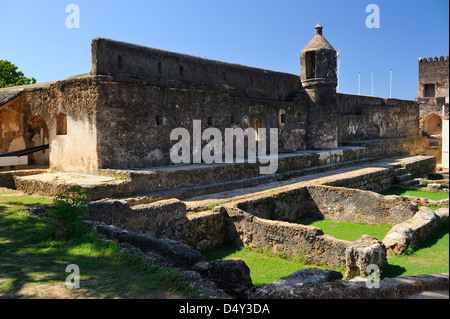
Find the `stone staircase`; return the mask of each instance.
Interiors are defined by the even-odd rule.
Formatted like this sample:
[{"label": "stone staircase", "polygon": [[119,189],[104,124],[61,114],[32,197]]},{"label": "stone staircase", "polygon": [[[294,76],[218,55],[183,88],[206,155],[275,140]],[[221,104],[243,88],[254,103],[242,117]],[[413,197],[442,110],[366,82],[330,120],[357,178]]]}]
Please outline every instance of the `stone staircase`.
[{"label": "stone staircase", "polygon": [[402,164],[398,164],[397,167],[394,167],[394,174],[395,172],[394,179],[395,183],[402,186],[413,186],[418,184],[418,182],[414,177],[414,176],[407,172],[406,168],[405,168],[400,165]]}]

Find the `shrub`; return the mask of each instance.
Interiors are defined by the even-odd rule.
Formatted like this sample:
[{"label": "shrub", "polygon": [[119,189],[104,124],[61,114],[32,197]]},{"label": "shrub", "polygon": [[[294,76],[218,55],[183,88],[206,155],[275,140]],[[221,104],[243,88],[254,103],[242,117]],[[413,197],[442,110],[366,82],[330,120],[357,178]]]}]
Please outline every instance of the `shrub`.
[{"label": "shrub", "polygon": [[83,218],[87,217],[87,213],[89,209],[87,196],[88,192],[78,185],[74,185],[65,191],[57,195],[54,201],[55,209],[50,210],[50,217],[55,219],[54,229],[54,233],[57,239],[71,239],[81,234],[84,229]]}]

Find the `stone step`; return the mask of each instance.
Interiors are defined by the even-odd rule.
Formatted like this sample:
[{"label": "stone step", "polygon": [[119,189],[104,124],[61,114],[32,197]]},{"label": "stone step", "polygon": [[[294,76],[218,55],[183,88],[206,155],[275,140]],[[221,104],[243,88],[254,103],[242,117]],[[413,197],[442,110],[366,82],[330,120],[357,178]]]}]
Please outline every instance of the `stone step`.
[{"label": "stone step", "polygon": [[413,176],[411,174],[407,173],[406,174],[400,175],[395,177],[395,181],[398,182],[405,182],[413,179]]},{"label": "stone step", "polygon": [[329,164],[305,169],[295,170],[269,175],[260,175],[258,176],[214,183],[195,185],[167,190],[148,192],[137,196],[129,197],[126,200],[132,205],[137,205],[170,198],[186,199],[207,194],[211,194],[254,187],[265,184],[286,181],[298,177],[314,175],[352,167],[356,168],[377,161],[372,157],[371,159],[364,159],[339,163]]},{"label": "stone step", "polygon": [[402,167],[398,168],[396,168],[394,169],[395,175],[396,176],[400,176],[408,173],[406,169]]},{"label": "stone step", "polygon": [[433,147],[441,147],[442,145],[442,140],[440,139],[431,139],[430,142],[430,146]]},{"label": "stone step", "polygon": [[263,182],[273,178],[286,179],[298,176],[319,172],[381,160],[383,157],[361,157],[363,149],[359,147],[342,147],[336,150],[324,151],[305,151],[278,155],[278,169],[275,174],[265,175],[260,175],[260,167],[268,165],[259,163],[199,164],[176,165],[149,169],[131,170],[105,169],[99,170],[99,175],[108,176],[130,182],[133,191],[138,194],[159,191],[170,190],[206,184],[223,183],[230,181],[237,181],[252,178],[256,181]]},{"label": "stone step", "polygon": [[[342,169],[366,166],[394,169],[399,168],[411,162],[411,169],[427,168],[434,158],[421,156],[410,156],[398,158],[370,157],[351,160],[357,158],[359,148],[355,149],[346,147],[338,150],[324,151],[306,151],[295,154],[280,154],[279,169],[276,174],[264,175],[259,174],[259,163],[224,164],[205,164],[164,167],[142,170],[101,170],[97,176],[79,176],[75,174],[54,172],[45,174],[36,173],[29,176],[11,175],[12,188],[30,193],[47,196],[53,196],[73,184],[78,184],[90,191],[89,200],[95,200],[103,198],[130,198],[138,204],[175,197],[181,199],[227,191],[231,191],[276,182],[282,182],[291,183],[293,179],[314,174],[332,175],[331,171]],[[387,184],[392,183],[393,169],[388,179]]]},{"label": "stone step", "polygon": [[415,179],[412,179],[408,180],[401,182],[398,183],[399,185],[408,187],[411,186],[417,185],[420,183]]}]

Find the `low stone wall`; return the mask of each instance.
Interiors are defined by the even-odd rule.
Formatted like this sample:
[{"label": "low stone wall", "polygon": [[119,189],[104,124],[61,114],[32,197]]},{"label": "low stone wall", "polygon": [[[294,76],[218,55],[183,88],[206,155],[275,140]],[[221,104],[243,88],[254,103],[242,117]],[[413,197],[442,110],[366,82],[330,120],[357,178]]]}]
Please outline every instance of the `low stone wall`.
[{"label": "low stone wall", "polygon": [[27,176],[39,174],[46,171],[47,170],[42,170],[38,169],[36,170],[28,170],[8,171],[0,172],[0,187],[4,187],[14,189],[16,188],[15,180],[14,176]]},{"label": "low stone wall", "polygon": [[335,221],[358,222],[371,225],[390,224],[394,224],[402,222],[412,217],[418,210],[417,205],[412,203],[407,199],[396,196],[385,196],[369,191],[339,187],[323,186],[308,186],[241,201],[237,203],[237,207],[251,214],[261,218],[293,222],[306,218],[319,219],[327,218]]},{"label": "low stone wall", "polygon": [[354,242],[337,239],[324,233],[320,228],[285,222],[268,220],[257,217],[244,211],[233,205],[224,205],[220,210],[227,213],[234,227],[229,235],[237,245],[249,246],[250,248],[273,252],[275,254],[280,253],[286,256],[296,258],[300,257],[310,264],[324,265],[335,268],[344,267],[347,279],[364,273],[369,264],[374,264],[381,267],[387,263],[386,250],[383,244],[375,238],[366,235]]},{"label": "low stone wall", "polygon": [[394,179],[395,175],[393,167],[380,167],[380,168],[369,171],[362,174],[352,175],[354,174],[348,174],[348,176],[334,180],[329,182],[325,182],[324,185],[350,188],[373,191],[374,192],[380,192],[390,188],[394,183]]},{"label": "low stone wall", "polygon": [[349,145],[363,147],[366,149],[365,156],[391,156],[397,154],[403,154],[413,155],[422,154],[426,152],[430,147],[430,143],[428,138],[424,137],[416,137],[412,138],[381,139],[357,141],[353,141],[344,143],[345,145]]},{"label": "low stone wall", "polygon": [[387,249],[388,254],[395,254],[399,255],[404,253],[410,245],[414,242],[427,237],[435,229],[445,222],[448,222],[449,218],[449,208],[441,208],[435,212],[426,207],[421,207],[419,211],[412,218],[394,226],[386,235],[383,242]]},{"label": "low stone wall", "polygon": [[327,182],[323,183],[325,185],[351,188],[355,188],[363,190],[368,190],[376,192],[380,192],[390,188],[394,185],[396,173],[395,170],[396,166],[405,168],[408,173],[413,177],[423,177],[435,171],[436,165],[436,158],[432,156],[418,156],[414,157],[407,157],[401,158],[398,162],[386,163],[386,165],[379,165],[379,168],[373,167],[363,173],[355,174],[348,174],[348,176]]},{"label": "low stone wall", "polygon": [[449,274],[439,274],[412,276],[405,276],[393,278],[386,278],[379,281],[379,288],[374,287],[368,288],[366,281],[344,281],[339,278],[339,273],[335,273],[329,270],[326,271],[318,269],[303,269],[285,277],[279,279],[271,284],[258,288],[255,293],[250,296],[250,299],[401,299],[408,298],[410,295],[420,293],[424,291],[448,290],[449,286]]},{"label": "low stone wall", "polygon": [[189,222],[188,232],[186,236],[186,243],[198,251],[204,251],[222,245],[226,241],[227,225],[227,216],[222,212],[204,211],[206,212],[201,212],[187,215]]},{"label": "low stone wall", "polygon": [[365,267],[371,263],[382,265],[385,261],[385,247],[378,239],[366,236],[355,242],[340,240],[326,234],[319,228],[292,223],[305,218],[321,219],[325,217],[335,221],[358,222],[372,225],[401,223],[413,217],[418,210],[417,205],[405,198],[394,196],[385,196],[369,191],[326,186],[307,186],[259,196],[223,205],[218,212],[202,212],[189,214],[189,230],[186,241],[191,247],[201,250],[209,249],[228,241],[237,246],[241,245],[294,257],[301,257],[311,264],[326,264],[332,267],[345,267],[348,276],[354,276],[364,271]]},{"label": "low stone wall", "polygon": [[110,225],[116,225],[126,230],[143,232],[157,238],[166,238],[176,240],[184,241],[188,230],[188,220],[186,217],[186,205],[177,199],[164,200],[149,204],[130,206],[125,200],[115,200],[107,199],[89,203],[90,210],[89,214],[91,220],[100,221]]},{"label": "low stone wall", "polygon": [[404,167],[407,171],[409,173],[415,177],[425,177],[429,175],[427,174],[433,173],[435,172],[436,166],[436,158],[432,156],[424,157],[424,161],[414,161],[406,162],[404,163]]},{"label": "low stone wall", "polygon": [[418,209],[416,204],[411,203],[408,199],[396,196],[384,196],[374,192],[348,188],[324,186],[309,186],[307,189],[311,198],[323,216],[333,221],[356,222],[363,223],[367,225],[396,224],[404,221],[414,216]]}]

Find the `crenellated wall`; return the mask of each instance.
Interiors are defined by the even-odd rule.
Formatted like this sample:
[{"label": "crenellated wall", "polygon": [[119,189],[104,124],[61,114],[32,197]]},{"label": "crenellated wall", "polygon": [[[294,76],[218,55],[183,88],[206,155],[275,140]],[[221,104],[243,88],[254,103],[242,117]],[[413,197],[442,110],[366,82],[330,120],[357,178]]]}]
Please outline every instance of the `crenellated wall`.
[{"label": "crenellated wall", "polygon": [[[433,57],[419,59],[419,75],[418,96],[419,98],[430,97],[449,97],[449,57],[448,55],[445,58],[443,56],[431,58]],[[433,91],[433,87],[427,88],[427,85],[434,85],[434,95],[430,96],[426,93],[430,93]]]}]

